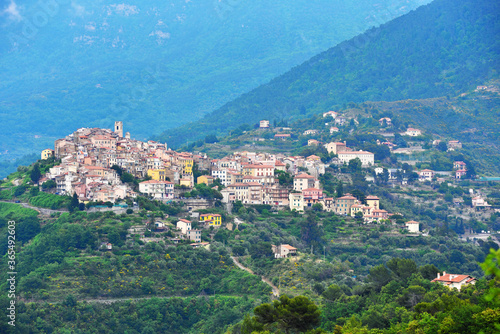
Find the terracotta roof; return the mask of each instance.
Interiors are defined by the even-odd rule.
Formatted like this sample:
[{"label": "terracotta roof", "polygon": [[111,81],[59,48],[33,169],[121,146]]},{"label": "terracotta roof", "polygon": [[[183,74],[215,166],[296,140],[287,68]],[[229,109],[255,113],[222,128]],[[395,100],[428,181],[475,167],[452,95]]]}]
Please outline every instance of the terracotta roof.
[{"label": "terracotta roof", "polygon": [[367,151],[354,151],[348,152],[344,151],[346,152],[341,152],[337,153],[340,155],[341,154],[351,154],[355,155],[360,154],[369,154],[373,155],[375,154]]},{"label": "terracotta roof", "polygon": [[446,274],[439,277],[441,278],[436,278],[430,282],[439,282],[451,284],[452,283],[459,283],[467,279],[467,282],[474,280],[476,279],[468,275],[458,275],[450,274]]},{"label": "terracotta roof", "polygon": [[343,196],[337,199],[352,199],[356,200],[357,199],[353,196],[349,195],[344,195],[346,196]]},{"label": "terracotta roof", "polygon": [[419,224],[419,222],[413,221],[410,221],[406,222],[406,224]]},{"label": "terracotta roof", "polygon": [[172,182],[166,181],[159,181],[153,180],[150,180],[146,181],[140,182],[140,184],[173,184]]},{"label": "terracotta roof", "polygon": [[302,190],[303,192],[306,191],[318,191],[322,192],[322,190],[317,188],[309,188]]},{"label": "terracotta roof", "polygon": [[316,177],[306,174],[307,173],[302,173],[297,175],[293,178],[299,179],[303,178],[304,179],[313,179]]}]

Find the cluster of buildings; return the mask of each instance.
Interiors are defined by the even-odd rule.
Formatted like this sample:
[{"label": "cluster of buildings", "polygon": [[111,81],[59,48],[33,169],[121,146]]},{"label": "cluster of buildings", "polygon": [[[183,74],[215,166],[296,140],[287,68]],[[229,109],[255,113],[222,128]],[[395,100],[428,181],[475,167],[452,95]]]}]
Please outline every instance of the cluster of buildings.
[{"label": "cluster of buildings", "polygon": [[[222,202],[227,203],[232,203],[239,201],[244,204],[268,204],[278,206],[289,206],[289,201],[290,187],[280,184],[276,173],[280,171],[289,173],[293,175],[297,176],[300,170],[304,170],[311,174],[317,180],[318,176],[325,173],[326,166],[318,156],[312,155],[307,157],[295,156],[288,156],[281,154],[246,152],[237,152],[222,159],[211,160],[210,176],[200,176],[197,180],[198,183],[210,183],[217,178],[225,188],[220,191],[223,197]],[[319,180],[317,186],[319,188]]]},{"label": "cluster of buildings", "polygon": [[[53,157],[61,160],[61,164],[53,167],[49,171],[40,181],[40,184],[50,179],[57,183],[56,193],[63,195],[72,195],[76,193],[80,201],[92,201],[113,202],[126,197],[136,197],[137,195],[130,187],[121,182],[119,173],[126,172],[138,178],[145,178],[149,176],[152,180],[143,182],[139,186],[139,191],[158,199],[169,199],[174,197],[174,184],[184,185],[191,188],[194,184],[193,171],[193,163],[197,163],[202,167],[208,168],[211,162],[207,157],[183,152],[181,153],[168,149],[166,144],[150,141],[144,142],[136,140],[130,138],[130,133],[123,134],[123,122],[115,122],[114,129],[86,128],[81,128],[66,137],[55,141],[54,150],[48,149],[42,151],[41,158],[46,159]],[[113,169],[113,167],[118,165],[119,169]]]}]

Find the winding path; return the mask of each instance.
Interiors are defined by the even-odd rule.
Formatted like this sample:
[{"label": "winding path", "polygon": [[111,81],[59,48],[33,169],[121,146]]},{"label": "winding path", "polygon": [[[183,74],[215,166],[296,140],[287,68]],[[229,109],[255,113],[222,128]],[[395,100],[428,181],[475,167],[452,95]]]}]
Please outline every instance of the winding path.
[{"label": "winding path", "polygon": [[[263,276],[261,276],[261,280],[265,283],[269,285],[272,289],[273,293],[274,296],[279,297],[280,293],[278,288],[276,286],[271,283],[271,281]],[[255,273],[250,269],[244,266],[240,263],[236,257],[232,256],[231,257],[232,261],[233,260],[237,267],[250,273],[251,274],[255,275]]]},{"label": "winding path", "polygon": [[16,204],[20,205],[26,208],[32,209],[40,213],[40,214],[49,216],[50,214],[60,212],[60,213],[67,212],[69,211],[67,210],[55,210],[44,208],[33,206],[28,203],[22,202],[16,203],[16,201],[12,200],[13,201],[1,200],[0,202]]}]

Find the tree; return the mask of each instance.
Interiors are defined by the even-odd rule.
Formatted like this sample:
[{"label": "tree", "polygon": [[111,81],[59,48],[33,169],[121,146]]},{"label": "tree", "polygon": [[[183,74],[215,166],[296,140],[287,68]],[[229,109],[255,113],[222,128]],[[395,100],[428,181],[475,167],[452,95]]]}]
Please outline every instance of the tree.
[{"label": "tree", "polygon": [[407,259],[393,258],[387,262],[387,266],[399,279],[404,280],[408,278],[414,273],[418,273],[418,268],[415,262],[411,259]]},{"label": "tree", "polygon": [[39,181],[42,176],[41,171],[40,173],[39,165],[37,164],[35,164],[31,172],[30,177],[34,184],[38,184]]},{"label": "tree", "polygon": [[71,212],[73,212],[75,209],[79,207],[79,201],[77,196],[75,192],[72,197],[71,201],[68,206],[68,210]]},{"label": "tree", "polygon": [[440,141],[436,147],[438,150],[443,152],[447,151],[447,144],[445,142],[441,141],[441,143]]},{"label": "tree", "polygon": [[343,294],[343,292],[341,288],[337,285],[336,284],[332,284],[323,292],[322,296],[327,299],[331,301],[334,301],[341,297]]},{"label": "tree", "polygon": [[271,304],[267,303],[254,308],[255,320],[256,325],[261,324],[264,329],[270,329],[277,328],[278,330],[282,330],[286,333],[297,332],[305,332],[319,326],[320,322],[321,311],[319,309],[311,300],[304,296],[299,296],[292,298],[284,295]]},{"label": "tree", "polygon": [[355,214],[355,220],[357,221],[358,225],[361,225],[363,221],[363,213],[361,211],[357,211]]},{"label": "tree", "polygon": [[254,244],[252,244],[249,250],[249,254],[250,254],[252,258],[269,258],[273,257],[272,247],[270,242],[265,242],[261,241]]},{"label": "tree", "polygon": [[135,179],[133,175],[129,173],[125,172],[124,171],[120,177],[120,180],[124,183],[133,183]]},{"label": "tree", "polygon": [[349,171],[354,174],[359,173],[361,173],[362,169],[362,163],[360,159],[358,158],[353,159],[349,160],[348,167]]},{"label": "tree", "polygon": [[20,240],[20,241],[24,242],[28,241],[35,236],[41,231],[40,224],[40,223],[37,217],[25,217],[21,222],[17,224],[16,229],[16,239]]},{"label": "tree", "polygon": [[323,234],[317,222],[316,216],[314,213],[310,212],[305,220],[302,221],[300,225],[301,229],[301,239],[306,242],[308,246],[312,246],[317,249],[321,246],[322,240],[322,236]]},{"label": "tree", "polygon": [[368,274],[368,279],[374,286],[377,290],[378,290],[389,282],[392,278],[391,273],[384,265],[378,265],[380,266],[373,267],[370,271],[369,276]]},{"label": "tree", "polygon": [[343,196],[343,185],[342,181],[339,181],[339,182],[336,188],[336,194],[337,198]]},{"label": "tree", "polygon": [[437,272],[438,274],[439,270],[435,265],[431,264],[426,264],[428,265],[421,266],[419,269],[420,273],[424,279],[431,280],[437,277]]},{"label": "tree", "polygon": [[120,177],[121,177],[123,173],[123,169],[117,165],[114,165],[110,168],[114,170],[115,170]]},{"label": "tree", "polygon": [[55,181],[53,180],[49,180],[45,181],[42,185],[42,189],[46,190],[47,189],[52,189],[56,187],[57,185]]},{"label": "tree", "polygon": [[217,137],[215,136],[217,135],[212,134],[211,135],[207,135],[205,138],[205,143],[215,143],[219,141]]}]

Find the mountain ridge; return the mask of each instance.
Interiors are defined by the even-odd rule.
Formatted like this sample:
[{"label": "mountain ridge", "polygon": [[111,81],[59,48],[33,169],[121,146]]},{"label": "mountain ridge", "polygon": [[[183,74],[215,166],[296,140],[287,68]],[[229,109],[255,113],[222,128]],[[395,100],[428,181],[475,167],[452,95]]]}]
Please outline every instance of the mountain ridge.
[{"label": "mountain ridge", "polygon": [[498,4],[488,0],[477,3],[473,1],[455,2],[448,0],[438,0],[382,25],[313,57],[308,61],[216,110],[199,121],[185,125],[175,130],[168,130],[156,138],[177,147],[181,137],[183,141],[197,139],[208,132],[204,128],[216,133],[223,132],[242,123],[255,122],[262,118],[277,119],[293,119],[330,110],[351,101],[355,102],[428,98],[450,95],[455,96],[497,76],[499,68],[498,60],[499,46],[494,37],[500,29],[498,23]]}]

